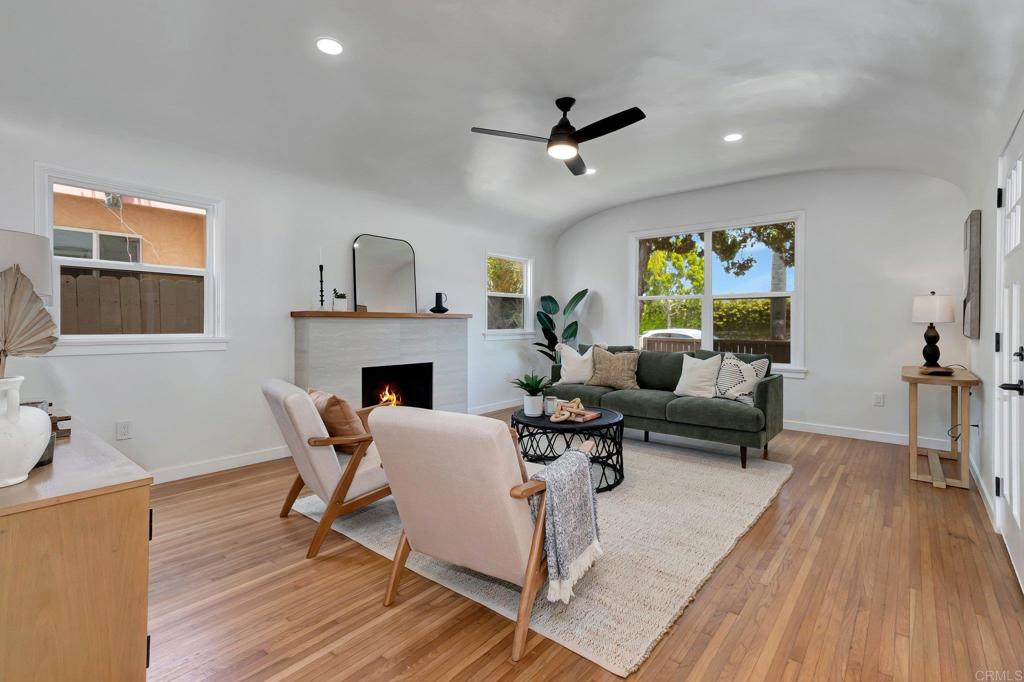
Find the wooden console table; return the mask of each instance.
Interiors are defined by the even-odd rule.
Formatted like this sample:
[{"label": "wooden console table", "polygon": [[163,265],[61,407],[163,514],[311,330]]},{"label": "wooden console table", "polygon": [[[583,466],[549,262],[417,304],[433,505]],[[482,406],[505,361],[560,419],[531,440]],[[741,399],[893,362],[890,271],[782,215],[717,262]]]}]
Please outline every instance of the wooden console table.
[{"label": "wooden console table", "polygon": [[[912,480],[927,482],[938,488],[950,486],[969,489],[970,485],[969,460],[970,456],[970,388],[980,384],[981,380],[969,370],[955,369],[953,374],[946,376],[921,374],[918,366],[903,366],[901,379],[909,385],[909,473]],[[951,429],[950,448],[949,453],[930,450],[918,451],[918,388],[919,384],[950,386],[951,428],[960,427],[960,442],[958,448],[957,435]],[[941,459],[958,461],[958,478],[948,478],[943,471]],[[923,454],[928,457],[928,473],[920,473],[918,457]]]},{"label": "wooden console table", "polygon": [[91,432],[75,425],[72,440],[57,440],[53,463],[33,470],[25,482],[0,489],[0,681],[39,680],[145,682],[148,657],[147,620],[149,505],[151,475]]}]

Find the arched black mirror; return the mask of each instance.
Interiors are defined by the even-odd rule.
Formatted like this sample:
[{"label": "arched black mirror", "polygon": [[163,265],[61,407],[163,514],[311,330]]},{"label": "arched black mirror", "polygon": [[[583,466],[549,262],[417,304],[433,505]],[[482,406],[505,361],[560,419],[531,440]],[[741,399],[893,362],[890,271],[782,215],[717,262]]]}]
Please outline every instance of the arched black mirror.
[{"label": "arched black mirror", "polygon": [[410,243],[404,240],[368,234],[363,234],[356,237],[353,244],[353,265],[355,310],[371,312],[417,312],[415,259],[415,253]]}]

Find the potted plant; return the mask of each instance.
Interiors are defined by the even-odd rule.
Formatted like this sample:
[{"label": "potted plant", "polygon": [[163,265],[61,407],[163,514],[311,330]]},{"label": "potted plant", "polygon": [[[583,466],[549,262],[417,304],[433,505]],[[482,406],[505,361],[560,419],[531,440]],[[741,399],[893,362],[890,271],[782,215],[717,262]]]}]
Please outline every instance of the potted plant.
[{"label": "potted plant", "polygon": [[533,417],[537,417],[543,414],[543,390],[552,384],[547,377],[537,375],[534,372],[523,376],[524,377],[510,381],[528,394],[523,397],[523,409],[526,416]]},{"label": "potted plant", "polygon": [[552,376],[555,381],[560,377],[560,358],[557,349],[558,343],[570,343],[577,338],[578,330],[578,321],[569,322],[570,317],[589,292],[589,289],[583,289],[572,296],[562,311],[562,326],[561,339],[557,333],[557,326],[554,318],[559,312],[560,307],[558,302],[553,296],[547,295],[540,298],[541,310],[537,311],[536,316],[545,339],[545,342],[535,342],[534,345],[539,347],[538,352],[550,359],[552,363]]},{"label": "potted plant", "polygon": [[346,293],[339,292],[337,288],[334,288],[332,298],[332,311],[348,312],[348,301]]}]

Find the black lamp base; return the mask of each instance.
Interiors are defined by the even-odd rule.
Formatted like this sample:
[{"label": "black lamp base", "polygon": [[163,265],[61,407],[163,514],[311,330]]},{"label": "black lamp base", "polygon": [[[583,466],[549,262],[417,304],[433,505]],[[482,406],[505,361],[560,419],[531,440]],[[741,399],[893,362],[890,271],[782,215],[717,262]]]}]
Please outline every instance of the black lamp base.
[{"label": "black lamp base", "polygon": [[933,323],[930,322],[924,334],[925,345],[922,351],[922,355],[925,361],[920,370],[922,374],[935,375],[949,375],[953,374],[953,369],[942,367],[939,363],[940,351],[937,345],[940,337]]},{"label": "black lamp base", "polygon": [[940,355],[940,351],[937,345],[940,337],[934,325],[930,322],[924,334],[924,339],[926,344],[922,350],[922,354],[925,361],[923,367],[936,368],[941,367],[938,362]]}]

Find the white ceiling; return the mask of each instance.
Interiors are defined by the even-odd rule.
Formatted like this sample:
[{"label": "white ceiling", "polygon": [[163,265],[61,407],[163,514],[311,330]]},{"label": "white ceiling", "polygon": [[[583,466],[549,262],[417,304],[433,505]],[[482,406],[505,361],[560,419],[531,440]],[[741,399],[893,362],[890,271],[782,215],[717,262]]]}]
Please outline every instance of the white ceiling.
[{"label": "white ceiling", "polygon": [[[607,207],[640,198],[762,176],[817,168],[880,167],[920,171],[965,185],[972,151],[992,117],[1024,52],[1024,3],[1019,0],[913,0],[649,1],[582,0],[496,2],[441,0],[372,1],[188,0],[27,0],[0,3],[0,116],[46,122],[121,136],[154,137],[273,167],[393,195],[448,217],[479,225],[553,230]],[[648,113],[646,121],[582,146],[582,156],[599,174],[575,178],[539,144],[470,134],[472,124],[545,136],[559,116],[552,101],[564,94],[578,99],[570,118],[577,127],[635,104]],[[314,39],[334,35],[346,46],[336,59],[315,52]],[[722,135],[735,129],[747,135],[741,144],[724,145]]]}]

